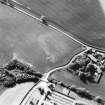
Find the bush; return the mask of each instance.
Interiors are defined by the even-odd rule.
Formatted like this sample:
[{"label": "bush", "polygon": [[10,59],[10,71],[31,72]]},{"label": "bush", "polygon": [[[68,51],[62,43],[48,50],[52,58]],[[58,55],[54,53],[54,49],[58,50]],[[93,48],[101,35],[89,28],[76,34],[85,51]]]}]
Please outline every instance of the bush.
[{"label": "bush", "polygon": [[38,82],[36,81],[40,80],[33,75],[31,75],[24,73],[20,74],[18,74],[16,78],[16,83],[20,83],[29,82]]},{"label": "bush", "polygon": [[14,78],[7,77],[7,78],[3,83],[4,87],[9,87],[7,88],[14,87],[16,84],[16,82]]},{"label": "bush", "polygon": [[9,62],[7,62],[9,63],[5,65],[4,68],[8,70],[12,70],[16,68],[16,66],[17,60],[13,60]]},{"label": "bush", "polygon": [[34,68],[27,64],[17,60],[18,59],[14,59],[12,60],[2,68],[0,68],[0,82],[3,83],[4,86],[7,87],[12,87],[16,85],[16,83],[17,83],[21,84],[19,83],[30,82],[37,82],[39,79],[40,78],[42,77],[42,74],[38,72],[35,71],[35,68]]}]

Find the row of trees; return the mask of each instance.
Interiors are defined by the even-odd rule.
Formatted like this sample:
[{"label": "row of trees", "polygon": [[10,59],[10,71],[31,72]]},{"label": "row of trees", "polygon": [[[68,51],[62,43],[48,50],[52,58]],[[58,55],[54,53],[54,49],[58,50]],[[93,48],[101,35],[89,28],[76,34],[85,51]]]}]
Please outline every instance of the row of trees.
[{"label": "row of trees", "polygon": [[69,85],[64,83],[60,81],[58,81],[54,79],[52,79],[48,80],[52,83],[56,84],[54,85],[59,85],[64,88],[66,88],[75,93],[80,97],[83,98],[87,99],[91,101],[93,100],[99,104],[96,105],[100,104],[98,105],[105,105],[105,102],[101,97],[92,95],[89,91],[83,88],[80,88],[74,85]]}]

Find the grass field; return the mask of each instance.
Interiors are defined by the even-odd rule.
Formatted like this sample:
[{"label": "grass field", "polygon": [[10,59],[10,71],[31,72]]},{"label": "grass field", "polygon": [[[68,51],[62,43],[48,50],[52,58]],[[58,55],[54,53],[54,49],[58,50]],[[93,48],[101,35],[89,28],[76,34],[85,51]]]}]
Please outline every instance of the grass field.
[{"label": "grass field", "polygon": [[55,78],[60,81],[63,81],[64,83],[76,85],[78,87],[86,88],[86,89],[90,91],[90,93],[96,96],[100,96],[103,97],[104,101],[105,99],[105,91],[104,93],[105,89],[105,73],[99,84],[90,84],[92,83],[85,84],[81,81],[80,80],[78,77],[74,76],[71,74],[70,74],[67,72],[61,71],[63,72],[57,72],[53,75],[54,77]]},{"label": "grass field", "polygon": [[[43,25],[38,21],[31,18],[24,14],[20,13],[13,9],[4,5],[0,4],[0,46],[0,65],[4,64],[12,58],[14,53],[20,58],[33,64],[36,68],[36,70],[37,70],[43,73],[46,71],[50,70],[52,68],[66,64],[75,52],[79,52],[81,50],[82,46],[76,42],[74,42],[74,41],[63,34],[57,31],[50,29],[50,28]],[[0,94],[4,93],[5,90],[6,89],[1,86],[0,87]]]},{"label": "grass field", "polygon": [[[24,14],[20,13],[19,13],[11,8],[0,4],[0,34],[0,64],[2,64],[11,59],[13,55],[13,53],[16,53],[18,57],[23,59],[33,64],[39,71],[44,72],[45,72],[45,70],[50,68],[53,67],[61,65],[68,62],[69,58],[73,55],[76,50],[77,52],[81,50],[81,46],[80,44],[74,41],[70,38],[69,38],[60,32],[57,31],[43,25],[38,21],[31,18]],[[79,48],[80,50],[78,50]]]}]

